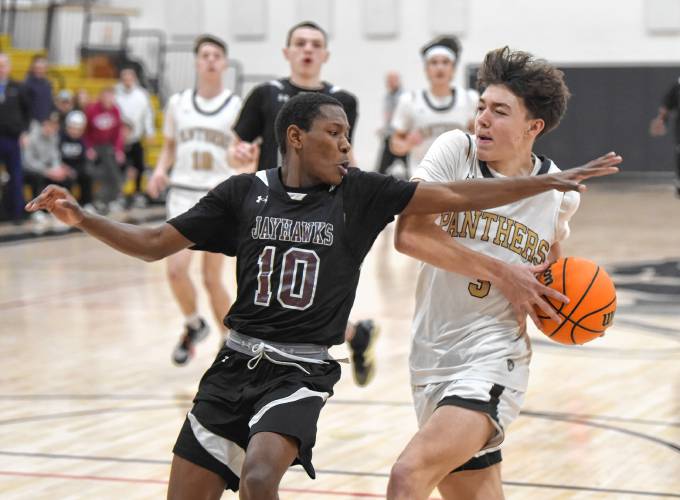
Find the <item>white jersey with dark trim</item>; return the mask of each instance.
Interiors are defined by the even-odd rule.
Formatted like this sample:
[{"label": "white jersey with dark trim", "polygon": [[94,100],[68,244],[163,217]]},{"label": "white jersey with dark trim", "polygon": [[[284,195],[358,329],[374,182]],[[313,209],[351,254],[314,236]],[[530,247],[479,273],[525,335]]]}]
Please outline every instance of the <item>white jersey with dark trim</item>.
[{"label": "white jersey with dark trim", "polygon": [[227,160],[227,149],[234,136],[232,128],[241,108],[241,99],[227,89],[211,99],[205,99],[197,95],[195,89],[188,89],[171,97],[165,111],[164,136],[174,140],[176,145],[175,161],[170,177],[172,187],[207,191],[234,174]]},{"label": "white jersey with dark trim", "polygon": [[[411,378],[414,386],[456,379],[471,379],[484,380],[522,391],[526,390],[531,349],[527,334],[522,335],[510,304],[495,286],[489,282],[446,271],[427,264],[421,264],[418,277],[410,359]],[[563,193],[553,190],[513,203],[484,211],[448,212],[440,214],[435,223],[461,245],[511,264],[539,264],[545,261],[553,244],[567,238],[569,231],[568,221],[578,207],[580,197],[576,192]],[[503,177],[477,158],[474,138],[460,131],[452,131],[439,136],[414,174],[414,178],[436,182],[446,182],[485,177]],[[534,168],[531,175],[558,172],[557,166],[550,159],[534,156]]]},{"label": "white jersey with dark trim", "polygon": [[417,167],[436,138],[445,132],[452,130],[466,130],[470,121],[474,119],[480,95],[474,90],[455,86],[452,90],[452,95],[443,99],[435,97],[430,91],[425,89],[403,93],[400,97],[392,119],[391,126],[396,132],[407,132],[418,131],[424,140],[409,152],[409,166],[411,173]]}]

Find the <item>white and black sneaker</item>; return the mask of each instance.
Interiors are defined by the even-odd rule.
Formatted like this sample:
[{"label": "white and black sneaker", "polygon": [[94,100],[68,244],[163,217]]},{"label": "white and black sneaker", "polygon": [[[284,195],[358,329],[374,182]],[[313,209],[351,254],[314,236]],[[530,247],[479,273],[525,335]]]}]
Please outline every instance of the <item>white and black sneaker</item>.
[{"label": "white and black sneaker", "polygon": [[199,328],[193,328],[188,325],[185,325],[185,331],[182,336],[179,343],[175,348],[172,355],[173,362],[177,365],[184,365],[194,357],[195,349],[195,345],[206,338],[209,333],[209,325],[201,318],[199,318],[200,324]]}]

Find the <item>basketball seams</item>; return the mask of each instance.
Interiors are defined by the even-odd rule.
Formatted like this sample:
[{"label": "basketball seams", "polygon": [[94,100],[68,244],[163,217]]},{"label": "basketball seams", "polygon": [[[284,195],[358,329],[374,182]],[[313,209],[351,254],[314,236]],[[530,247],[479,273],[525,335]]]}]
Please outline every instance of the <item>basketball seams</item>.
[{"label": "basketball seams", "polygon": [[[576,304],[571,311],[568,316],[564,316],[565,320],[570,320],[571,317],[578,308],[592,287],[598,275],[600,270],[600,266],[598,266],[589,284]],[[548,335],[548,337],[552,337],[560,330],[564,323],[564,320],[555,330]],[[563,278],[563,290],[566,290],[566,280],[564,275]],[[565,269],[566,267],[566,258],[565,260]],[[561,314],[561,310],[557,312]]]}]

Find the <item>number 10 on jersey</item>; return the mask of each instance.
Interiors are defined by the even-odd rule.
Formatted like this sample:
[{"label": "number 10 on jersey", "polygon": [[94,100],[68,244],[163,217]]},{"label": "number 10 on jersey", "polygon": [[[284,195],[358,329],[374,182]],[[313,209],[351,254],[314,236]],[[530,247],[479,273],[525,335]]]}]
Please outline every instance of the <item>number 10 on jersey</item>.
[{"label": "number 10 on jersey", "polygon": [[[277,299],[281,306],[291,309],[304,310],[313,304],[317,281],[320,260],[315,251],[291,247],[281,257],[282,261],[277,294]],[[258,286],[253,303],[263,306],[270,306],[272,294],[272,277],[277,250],[275,246],[266,246],[262,251],[258,259],[259,272],[257,276]]]}]

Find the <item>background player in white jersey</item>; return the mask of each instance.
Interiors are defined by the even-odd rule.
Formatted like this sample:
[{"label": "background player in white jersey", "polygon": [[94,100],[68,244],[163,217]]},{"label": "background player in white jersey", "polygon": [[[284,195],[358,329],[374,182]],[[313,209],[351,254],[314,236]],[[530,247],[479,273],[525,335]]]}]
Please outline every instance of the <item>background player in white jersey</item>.
[{"label": "background player in white jersey", "polygon": [[430,88],[407,92],[401,95],[392,119],[393,134],[390,141],[391,151],[398,156],[409,155],[409,176],[413,173],[436,138],[446,131],[458,129],[467,131],[472,129],[479,96],[477,91],[450,84],[455,74],[456,66],[461,50],[459,41],[454,37],[440,37],[430,42],[421,49],[425,72]]},{"label": "background player in white jersey", "polygon": [[[266,82],[255,87],[247,97],[234,128],[236,139],[230,150],[231,160],[237,165],[258,161],[258,171],[274,168],[281,164],[274,128],[275,117],[289,99],[303,92],[315,92],[332,96],[341,102],[350,124],[349,139],[351,143],[358,115],[358,103],[355,95],[321,79],[321,70],[329,57],[327,33],[318,24],[308,21],[303,21],[291,27],[288,32],[283,53],[290,66],[290,76]],[[369,319],[347,324],[347,338],[352,354],[352,372],[356,383],[362,387],[370,382],[375,372],[375,363],[372,349],[377,335],[377,325]],[[350,164],[355,164],[350,150]]]},{"label": "background player in white jersey", "polygon": [[[223,86],[222,76],[227,67],[227,46],[222,40],[211,35],[202,35],[195,41],[196,70],[197,80],[195,89],[187,89],[171,97],[165,110],[164,143],[156,167],[150,180],[148,189],[151,196],[157,197],[169,183],[170,188],[167,200],[167,215],[171,218],[183,213],[193,206],[211,189],[234,173],[227,159],[227,149],[233,138],[232,127],[241,108],[241,99]],[[189,271],[192,253],[188,250],[183,250],[167,258],[167,272],[172,291],[185,318],[185,329],[172,357],[175,363],[182,365],[192,358],[195,343],[205,338],[209,331],[208,323],[198,313],[196,292]],[[230,304],[230,299],[222,280],[223,255],[203,252],[203,283],[207,291],[216,321],[220,324]],[[168,178],[170,167],[172,171]]]},{"label": "background player in white jersey", "polygon": [[[527,386],[531,351],[525,323],[527,313],[538,325],[535,304],[553,319],[556,315],[541,295],[567,300],[556,292],[541,285],[534,276],[560,255],[560,241],[569,235],[568,221],[579,205],[578,193],[549,192],[485,211],[445,212],[435,216],[402,216],[397,225],[396,248],[423,261],[418,278],[410,364],[414,402],[420,428],[392,469],[388,490],[388,499],[424,499],[437,486],[445,499],[503,499],[500,469],[500,448],[506,428],[518,415]],[[532,153],[535,138],[555,128],[565,112],[569,92],[558,69],[524,52],[512,52],[506,47],[488,53],[478,74],[482,93],[475,123],[475,138],[457,130],[440,135],[414,174],[414,180],[443,182],[479,178],[523,177],[560,172],[553,162]],[[618,164],[622,159],[611,153],[602,158]]]}]

